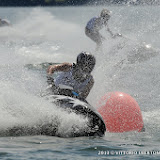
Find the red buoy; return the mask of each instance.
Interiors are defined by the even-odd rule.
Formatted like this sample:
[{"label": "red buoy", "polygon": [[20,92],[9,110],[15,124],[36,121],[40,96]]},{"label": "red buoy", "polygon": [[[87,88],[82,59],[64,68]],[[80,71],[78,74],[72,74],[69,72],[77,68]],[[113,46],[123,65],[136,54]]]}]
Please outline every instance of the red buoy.
[{"label": "red buoy", "polygon": [[107,131],[112,132],[121,132],[136,131],[140,132],[142,130],[143,126],[144,125],[140,108],[137,102],[129,95],[125,93],[119,92],[111,92],[102,97],[100,100],[98,111],[101,115],[105,123]]}]

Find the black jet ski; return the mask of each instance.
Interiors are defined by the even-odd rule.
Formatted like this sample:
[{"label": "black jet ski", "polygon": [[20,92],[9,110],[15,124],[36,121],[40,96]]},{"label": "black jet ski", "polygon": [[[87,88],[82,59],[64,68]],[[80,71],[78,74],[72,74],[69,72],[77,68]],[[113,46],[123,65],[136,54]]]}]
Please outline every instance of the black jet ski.
[{"label": "black jet ski", "polygon": [[106,128],[103,120],[101,116],[92,106],[87,103],[74,98],[68,96],[58,95],[53,95],[49,97],[52,98],[53,98],[53,103],[60,107],[66,111],[70,113],[71,112],[73,112],[77,114],[77,115],[81,115],[86,118],[88,118],[88,125],[87,123],[88,129],[83,131],[81,129],[80,132],[72,133],[73,138],[74,137],[85,136],[103,136],[105,134]]},{"label": "black jet ski", "polygon": [[37,122],[32,124],[21,124],[7,128],[3,130],[0,130],[0,136],[13,136],[44,135],[50,136],[67,137],[71,137],[92,136],[103,136],[105,133],[106,129],[105,124],[100,114],[85,100],[80,100],[77,98],[75,98],[76,93],[74,93],[72,89],[69,87],[65,87],[65,89],[63,85],[63,90],[61,87],[61,91],[66,95],[52,95],[54,94],[46,95],[44,98],[55,105],[59,108],[69,113],[75,113],[79,116],[87,119],[85,127],[77,125],[78,126],[71,126],[70,133],[66,135],[59,133],[59,127],[61,123],[60,117],[53,115],[53,118],[48,120],[46,116],[46,120],[41,119]]},{"label": "black jet ski", "polygon": [[[58,87],[59,91],[59,95],[51,95],[46,98],[48,98],[50,99],[52,103],[68,112],[73,112],[79,115],[81,115],[88,119],[88,129],[82,132],[82,131],[78,133],[73,133],[72,135],[73,137],[84,136],[103,136],[105,133],[106,129],[105,124],[100,114],[84,99],[79,99],[78,95],[77,93],[73,91],[73,88],[69,86],[62,85]],[[48,79],[50,82],[51,85],[52,78],[48,77]],[[52,86],[50,89],[52,90]]]},{"label": "black jet ski", "polygon": [[35,125],[33,121],[33,125],[29,124],[19,125],[13,126],[3,130],[0,130],[0,136],[22,136],[45,135],[49,136],[68,137],[72,137],[93,136],[104,136],[106,129],[104,122],[101,116],[92,106],[87,103],[71,97],[62,95],[49,95],[47,100],[51,100],[52,103],[56,104],[56,106],[69,113],[73,112],[83,118],[87,118],[86,122],[85,127],[77,125],[78,126],[70,126],[72,127],[69,132],[69,134],[67,134],[59,133],[59,127],[61,123],[61,121],[58,116],[53,116],[52,121],[51,119],[47,120],[47,119],[43,121],[43,119],[38,122],[35,123]]}]

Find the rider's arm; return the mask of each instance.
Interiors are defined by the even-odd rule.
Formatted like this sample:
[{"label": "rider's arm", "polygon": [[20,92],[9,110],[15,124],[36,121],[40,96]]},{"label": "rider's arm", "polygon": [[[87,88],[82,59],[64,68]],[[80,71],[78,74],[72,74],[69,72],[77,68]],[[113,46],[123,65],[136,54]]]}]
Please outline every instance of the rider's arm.
[{"label": "rider's arm", "polygon": [[111,37],[114,38],[118,36],[118,37],[122,37],[122,34],[118,33],[117,34],[113,34],[113,32],[109,29],[108,25],[105,26],[107,26],[106,30],[110,33]]},{"label": "rider's arm", "polygon": [[64,71],[64,72],[69,70],[72,66],[72,64],[70,63],[62,63],[64,64],[53,65],[49,66],[47,72],[50,76],[52,74],[56,71]]},{"label": "rider's arm", "polygon": [[92,88],[94,84],[94,80],[93,77],[92,77],[85,89],[82,93],[81,92],[79,96],[83,98],[84,99],[86,99],[90,92],[90,91]]},{"label": "rider's arm", "polygon": [[111,37],[114,37],[114,34],[113,33],[108,26],[109,25],[104,25],[106,26],[106,30],[110,33]]}]

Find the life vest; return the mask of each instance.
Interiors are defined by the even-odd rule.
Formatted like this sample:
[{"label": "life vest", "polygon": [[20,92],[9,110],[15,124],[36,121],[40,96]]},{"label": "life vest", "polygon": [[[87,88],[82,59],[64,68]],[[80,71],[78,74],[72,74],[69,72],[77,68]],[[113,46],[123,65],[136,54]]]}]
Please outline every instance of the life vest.
[{"label": "life vest", "polygon": [[56,76],[58,77],[54,78],[54,83],[56,87],[59,87],[61,85],[65,85],[73,88],[74,92],[77,92],[75,93],[79,94],[85,90],[88,84],[92,78],[92,76],[90,75],[83,81],[81,81],[74,79],[74,77],[72,73],[73,73],[73,68],[72,68],[67,72],[61,72]]}]

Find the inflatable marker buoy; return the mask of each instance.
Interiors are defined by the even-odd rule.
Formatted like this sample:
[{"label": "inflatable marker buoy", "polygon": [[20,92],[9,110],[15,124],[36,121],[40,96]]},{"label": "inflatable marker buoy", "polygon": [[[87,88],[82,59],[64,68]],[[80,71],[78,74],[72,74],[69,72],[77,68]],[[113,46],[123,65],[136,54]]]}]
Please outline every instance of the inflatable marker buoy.
[{"label": "inflatable marker buoy", "polygon": [[112,92],[107,94],[100,99],[98,111],[101,115],[105,123],[107,131],[110,132],[121,132],[138,131],[138,132],[142,131],[143,125],[144,125],[140,108],[137,102],[129,95],[125,93],[119,92]]}]

